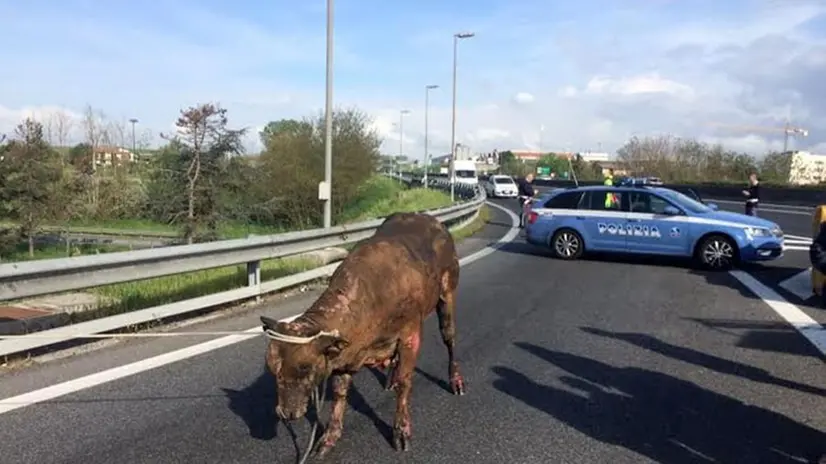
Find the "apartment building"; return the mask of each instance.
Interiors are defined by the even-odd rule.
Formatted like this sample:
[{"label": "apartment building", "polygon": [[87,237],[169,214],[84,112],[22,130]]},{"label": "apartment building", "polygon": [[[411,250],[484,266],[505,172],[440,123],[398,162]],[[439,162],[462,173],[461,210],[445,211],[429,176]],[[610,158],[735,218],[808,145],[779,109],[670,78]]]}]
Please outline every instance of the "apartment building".
[{"label": "apartment building", "polygon": [[788,153],[791,155],[791,162],[789,176],[789,183],[797,185],[817,184],[822,182],[826,182],[826,154],[816,154],[806,151],[797,151]]}]

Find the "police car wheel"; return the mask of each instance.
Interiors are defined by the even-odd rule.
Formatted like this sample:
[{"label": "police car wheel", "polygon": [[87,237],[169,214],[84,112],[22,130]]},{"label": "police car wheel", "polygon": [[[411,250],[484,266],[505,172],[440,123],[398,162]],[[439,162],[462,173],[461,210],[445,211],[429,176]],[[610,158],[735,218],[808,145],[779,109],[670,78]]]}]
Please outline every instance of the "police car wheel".
[{"label": "police car wheel", "polygon": [[717,270],[725,270],[730,269],[734,265],[737,258],[734,243],[729,239],[720,235],[713,235],[705,239],[697,250],[699,262],[706,268]]},{"label": "police car wheel", "polygon": [[584,244],[581,236],[575,231],[571,229],[561,229],[554,234],[551,240],[551,246],[553,253],[556,258],[567,260],[573,260],[579,258],[584,253]]}]

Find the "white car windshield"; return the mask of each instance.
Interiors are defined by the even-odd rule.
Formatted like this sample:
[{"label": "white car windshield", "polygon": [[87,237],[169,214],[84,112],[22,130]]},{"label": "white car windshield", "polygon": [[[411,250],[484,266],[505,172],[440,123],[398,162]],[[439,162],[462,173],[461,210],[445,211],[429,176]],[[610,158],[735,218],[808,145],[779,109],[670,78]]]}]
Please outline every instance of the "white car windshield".
[{"label": "white car windshield", "polygon": [[512,179],[508,177],[494,177],[493,179],[494,183],[501,184],[512,184],[514,183]]},{"label": "white car windshield", "polygon": [[705,213],[714,211],[710,207],[687,196],[682,193],[668,189],[658,190],[659,193],[679,206],[694,213]]}]

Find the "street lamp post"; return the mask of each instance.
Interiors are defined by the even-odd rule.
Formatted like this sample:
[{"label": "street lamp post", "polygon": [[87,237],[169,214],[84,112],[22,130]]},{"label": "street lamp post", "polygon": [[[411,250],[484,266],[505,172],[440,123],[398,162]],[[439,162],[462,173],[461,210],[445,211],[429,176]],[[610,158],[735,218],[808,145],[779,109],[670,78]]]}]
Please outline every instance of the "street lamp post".
[{"label": "street lamp post", "polygon": [[131,124],[132,134],[132,155],[136,157],[136,140],[135,125],[139,122],[137,118],[132,118],[128,120]]},{"label": "street lamp post", "polygon": [[333,52],[334,0],[327,0],[326,9],[326,74],[325,107],[325,140],[324,144],[325,152],[325,163],[324,186],[319,195],[324,202],[323,221],[324,228],[330,228],[332,221],[332,190],[331,186],[332,178],[332,129],[333,117],[332,112],[333,90]]},{"label": "street lamp post", "polygon": [[451,201],[455,201],[455,165],[454,165],[456,154],[455,132],[456,130],[456,98],[457,76],[457,62],[458,40],[463,39],[472,38],[475,34],[471,32],[454,33],[453,52],[453,60],[452,99],[452,117],[451,140],[450,176],[450,187]]},{"label": "street lamp post", "polygon": [[[404,138],[403,120],[405,115],[410,113],[410,110],[404,109],[400,110],[399,121],[399,134],[400,138],[399,145],[399,160],[401,163],[403,156],[403,136]],[[401,175],[400,168],[400,162],[399,165],[399,175]]]},{"label": "street lamp post", "polygon": [[424,131],[424,174],[423,179],[424,189],[428,188],[428,170],[430,165],[428,139],[428,124],[429,102],[429,91],[440,87],[437,85],[425,85],[425,107],[424,122],[425,126]]}]

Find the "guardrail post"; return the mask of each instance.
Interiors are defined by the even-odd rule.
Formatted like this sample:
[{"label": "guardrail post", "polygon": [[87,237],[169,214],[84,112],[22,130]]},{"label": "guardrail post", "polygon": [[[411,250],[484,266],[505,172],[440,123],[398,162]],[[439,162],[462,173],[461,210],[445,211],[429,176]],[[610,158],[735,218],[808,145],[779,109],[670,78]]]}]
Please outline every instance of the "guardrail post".
[{"label": "guardrail post", "polygon": [[[261,261],[251,261],[246,264],[248,280],[248,286],[252,287],[256,287],[260,286],[261,282]],[[261,301],[261,295],[256,296],[256,301]]]}]

